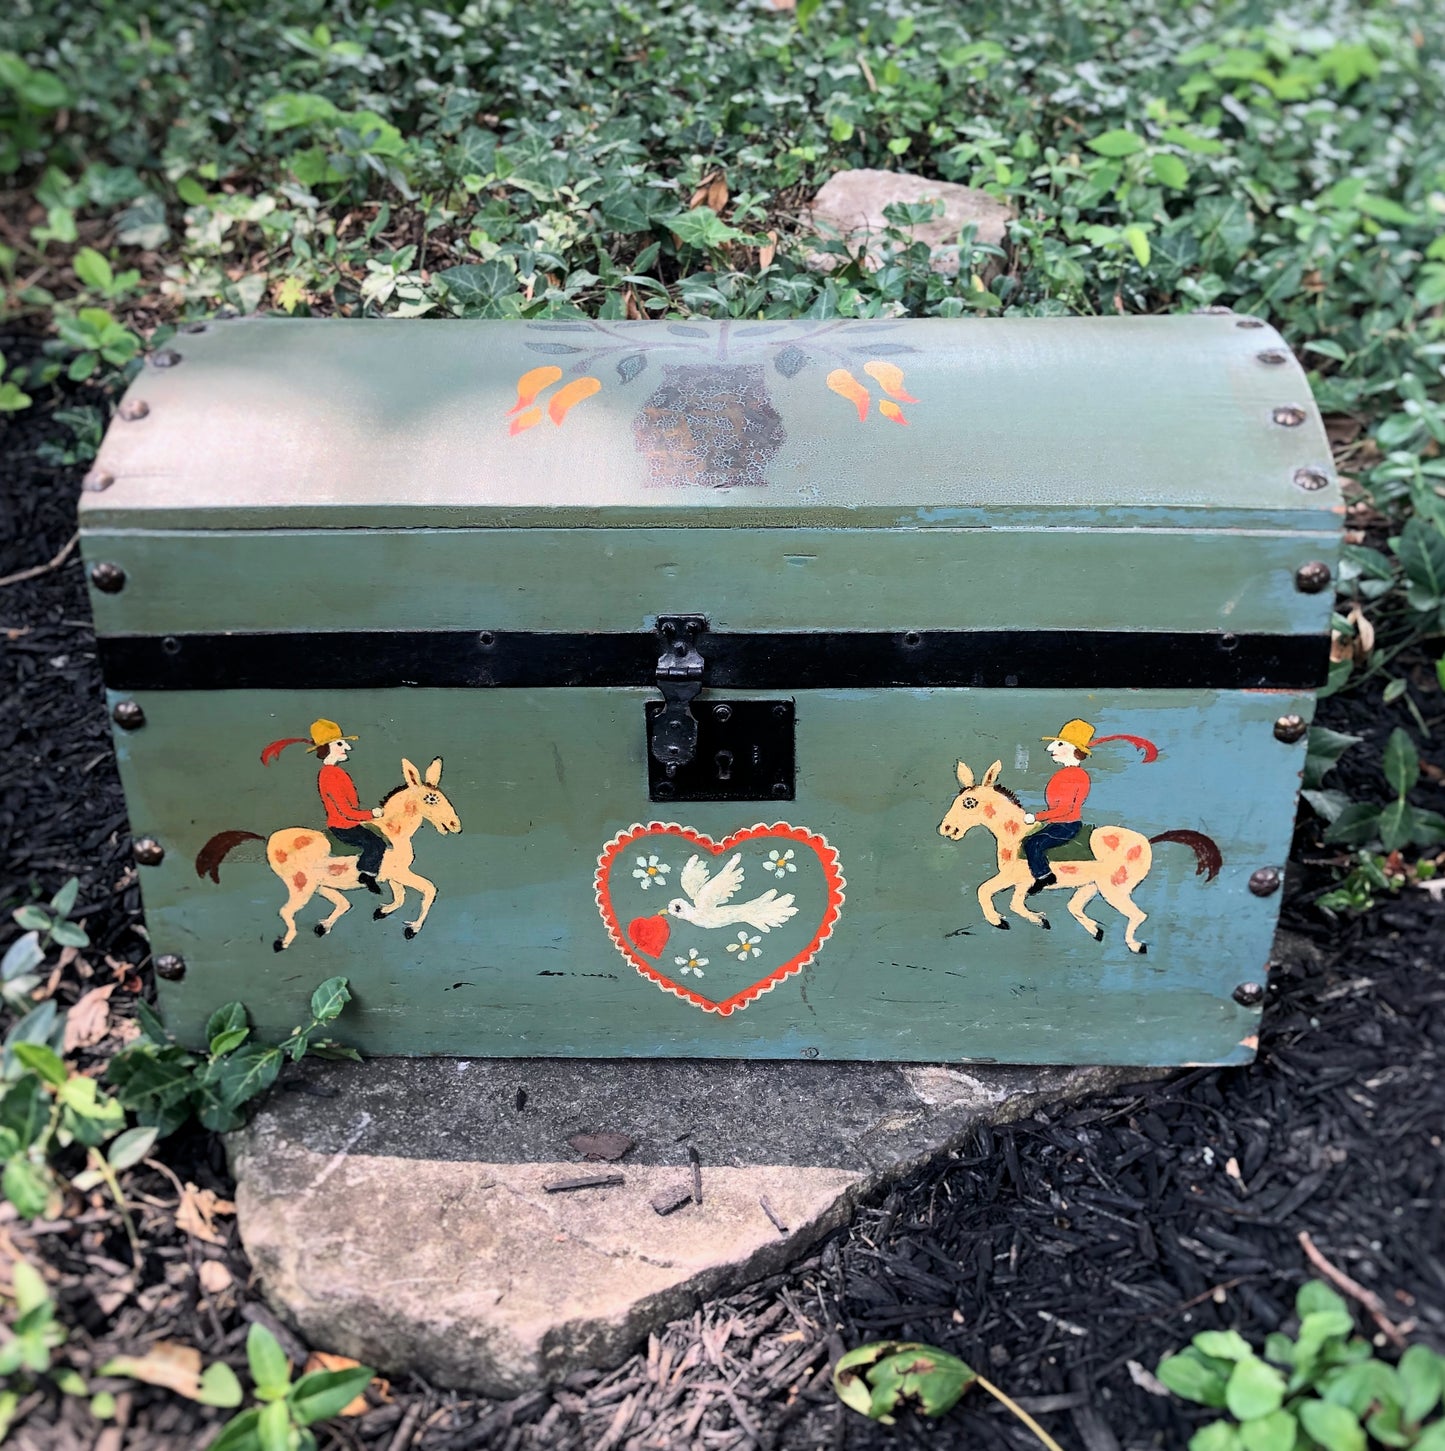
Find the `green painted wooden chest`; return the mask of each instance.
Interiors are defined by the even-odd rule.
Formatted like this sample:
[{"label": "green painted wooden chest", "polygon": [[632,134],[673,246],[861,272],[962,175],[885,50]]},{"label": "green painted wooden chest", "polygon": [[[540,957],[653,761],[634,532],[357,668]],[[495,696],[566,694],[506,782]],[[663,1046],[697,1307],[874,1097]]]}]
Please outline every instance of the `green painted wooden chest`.
[{"label": "green painted wooden chest", "polygon": [[1260,321],[1226,314],[1150,319],[715,323],[235,321],[195,327],[149,358],[104,442],[82,505],[83,545],[165,1018],[189,1042],[221,1002],[242,997],[263,1033],[289,1030],[317,981],[345,973],[356,994],[343,1025],[363,1050],[411,1054],[784,1056],[1016,1062],[1235,1063],[1252,1056],[1313,697],[1323,678],[1340,506],[1325,436],[1300,366]]}]

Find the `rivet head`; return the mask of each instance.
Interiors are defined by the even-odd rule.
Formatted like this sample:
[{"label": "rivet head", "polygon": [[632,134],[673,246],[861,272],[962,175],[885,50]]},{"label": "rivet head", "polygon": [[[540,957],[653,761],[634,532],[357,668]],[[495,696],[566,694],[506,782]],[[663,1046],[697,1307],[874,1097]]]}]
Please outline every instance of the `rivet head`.
[{"label": "rivet head", "polygon": [[776,798],[781,799],[785,799],[790,796],[790,788],[786,782],[779,781],[772,786],[772,795]]},{"label": "rivet head", "polygon": [[97,590],[107,593],[119,593],[126,583],[126,573],[119,565],[109,561],[100,561],[93,566],[90,573],[91,582]]},{"label": "rivet head", "polygon": [[147,358],[152,367],[163,369],[174,367],[182,361],[182,355],[174,349],[164,348],[151,353]]},{"label": "rivet head", "polygon": [[1265,986],[1255,982],[1246,982],[1238,985],[1233,991],[1232,995],[1235,1002],[1244,1007],[1257,1007],[1263,1002],[1265,995]]},{"label": "rivet head", "polygon": [[1294,485],[1303,490],[1312,492],[1321,490],[1327,487],[1329,483],[1329,475],[1319,468],[1302,467],[1294,471],[1293,480]]},{"label": "rivet head", "polygon": [[143,837],[135,840],[132,847],[132,854],[137,863],[144,866],[159,866],[166,855],[163,847],[154,837]]},{"label": "rivet head", "polygon": [[713,714],[716,719],[724,722],[730,720],[732,715],[732,710],[731,706],[725,703],[719,703],[714,708]]},{"label": "rivet head", "polygon": [[1235,325],[1240,328],[1253,329],[1263,328],[1266,324],[1262,319],[1251,316],[1242,316],[1237,319]]},{"label": "rivet head", "polygon": [[1300,426],[1305,422],[1307,415],[1305,409],[1297,405],[1283,405],[1273,409],[1271,417],[1273,422],[1278,426],[1291,428]]},{"label": "rivet head", "polygon": [[183,958],[176,954],[162,954],[155,959],[154,966],[157,976],[168,981],[180,981],[186,976],[186,964]]},{"label": "rivet head", "polygon": [[1222,315],[1229,316],[1233,315],[1233,308],[1223,305],[1209,305],[1192,310],[1194,315]]},{"label": "rivet head", "polygon": [[1288,744],[1295,744],[1304,737],[1309,727],[1302,717],[1296,714],[1283,715],[1275,721],[1272,732],[1278,741]]},{"label": "rivet head", "polygon": [[118,411],[121,418],[127,421],[137,421],[149,416],[150,406],[144,399],[134,398],[123,401]]},{"label": "rivet head", "polygon": [[132,730],[145,726],[146,718],[143,709],[136,700],[127,699],[117,702],[112,711],[112,720],[123,729]]},{"label": "rivet head", "polygon": [[99,467],[91,468],[83,477],[82,482],[83,489],[89,492],[101,492],[111,487],[115,482],[115,476],[108,471]]},{"label": "rivet head", "polygon": [[1276,867],[1259,868],[1251,874],[1248,883],[1249,891],[1259,897],[1267,897],[1278,891],[1282,883],[1281,873]]},{"label": "rivet head", "polygon": [[1319,593],[1328,587],[1332,580],[1332,573],[1329,566],[1321,561],[1311,561],[1300,566],[1296,571],[1295,580],[1297,591],[1305,593]]},{"label": "rivet head", "polygon": [[1286,352],[1276,349],[1263,350],[1257,354],[1257,360],[1263,364],[1273,366],[1285,365],[1290,358]]}]

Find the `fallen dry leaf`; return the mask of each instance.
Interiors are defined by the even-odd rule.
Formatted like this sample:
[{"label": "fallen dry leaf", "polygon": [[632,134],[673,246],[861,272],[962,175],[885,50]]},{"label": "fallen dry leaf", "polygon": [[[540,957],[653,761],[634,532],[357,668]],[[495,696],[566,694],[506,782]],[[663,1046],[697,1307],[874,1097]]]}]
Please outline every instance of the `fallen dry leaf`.
[{"label": "fallen dry leaf", "polygon": [[203,1367],[202,1356],[198,1349],[175,1342],[159,1341],[142,1357],[117,1357],[106,1364],[103,1374],[122,1376],[173,1391],[190,1399],[196,1399],[200,1393],[200,1383]]},{"label": "fallen dry leaf", "polygon": [[[316,1371],[343,1371],[357,1368],[361,1363],[351,1358],[323,1352],[312,1352],[305,1363],[302,1374],[309,1374]],[[359,1394],[338,1413],[344,1417],[360,1416],[372,1409],[365,1394]],[[368,1387],[381,1402],[388,1403],[392,1400],[390,1382],[380,1377],[374,1377]]]},{"label": "fallen dry leaf", "polygon": [[234,1202],[219,1198],[212,1190],[200,1190],[194,1184],[187,1182],[176,1215],[176,1226],[194,1237],[216,1245],[224,1245],[225,1239],[216,1232],[213,1220],[216,1215],[232,1215],[235,1211]]},{"label": "fallen dry leaf", "polygon": [[67,1055],[78,1048],[93,1046],[106,1037],[109,1030],[109,999],[118,984],[112,983],[90,990],[83,994],[71,1008],[66,1018],[63,1048]]},{"label": "fallen dry leaf", "polygon": [[692,195],[689,204],[689,209],[707,206],[720,216],[727,204],[730,196],[722,171],[714,171],[704,177]]},{"label": "fallen dry leaf", "polygon": [[759,268],[764,269],[772,265],[776,255],[778,236],[777,230],[769,230],[767,235],[770,239],[768,243],[759,249]]},{"label": "fallen dry leaf", "polygon": [[570,1136],[567,1142],[576,1151],[589,1159],[608,1161],[617,1161],[636,1146],[635,1140],[624,1134],[615,1132],[581,1133]]},{"label": "fallen dry leaf", "polygon": [[227,1267],[218,1260],[203,1260],[199,1267],[198,1279],[202,1289],[210,1296],[220,1294],[234,1283],[233,1277]]}]

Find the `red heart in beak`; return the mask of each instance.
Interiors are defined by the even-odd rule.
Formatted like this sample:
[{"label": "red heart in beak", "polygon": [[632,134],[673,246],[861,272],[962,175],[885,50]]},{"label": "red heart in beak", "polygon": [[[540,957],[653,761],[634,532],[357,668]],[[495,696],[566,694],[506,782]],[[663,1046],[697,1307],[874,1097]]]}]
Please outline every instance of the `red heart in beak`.
[{"label": "red heart in beak", "polygon": [[665,948],[670,935],[670,923],[666,914],[654,914],[634,919],[628,924],[628,935],[639,950],[648,957],[658,958]]}]

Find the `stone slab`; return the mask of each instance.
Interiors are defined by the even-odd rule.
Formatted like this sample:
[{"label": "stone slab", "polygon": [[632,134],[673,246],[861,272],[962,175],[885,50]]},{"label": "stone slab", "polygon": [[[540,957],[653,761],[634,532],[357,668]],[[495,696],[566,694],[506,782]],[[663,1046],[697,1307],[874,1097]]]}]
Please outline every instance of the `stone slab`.
[{"label": "stone slab", "polygon": [[[509,1396],[557,1380],[578,1368],[618,1364],[653,1330],[707,1298],[778,1271],[847,1219],[858,1198],[957,1143],[980,1121],[1007,1122],[1040,1106],[1152,1075],[1145,1069],[1024,1068],[785,1062],[379,1059],[363,1064],[305,1063],[230,1142],[241,1235],[270,1302],[316,1347],[353,1356],[392,1374],[413,1368],[435,1383]],[[627,1133],[637,1145],[616,1165],[586,1165],[566,1141],[575,1133]],[[701,1165],[702,1200],[663,1216],[652,1208],[653,1197],[675,1197],[692,1183],[691,1149]],[[598,1170],[621,1172],[622,1185],[552,1194],[545,1185]]]},{"label": "stone slab", "polygon": [[[958,184],[930,179],[907,172],[858,169],[835,173],[810,203],[812,224],[822,235],[843,237],[855,253],[862,244],[868,266],[875,267],[881,264],[883,235],[889,225],[883,209],[892,203],[943,202],[943,211],[936,219],[905,229],[915,241],[924,241],[932,248],[932,270],[950,277],[959,271],[958,235],[966,226],[974,225],[976,242],[1002,246],[1013,209],[988,193]],[[838,265],[842,259],[827,253],[813,253],[807,259],[809,266],[825,269]],[[995,269],[987,268],[982,270],[986,282]]]}]

